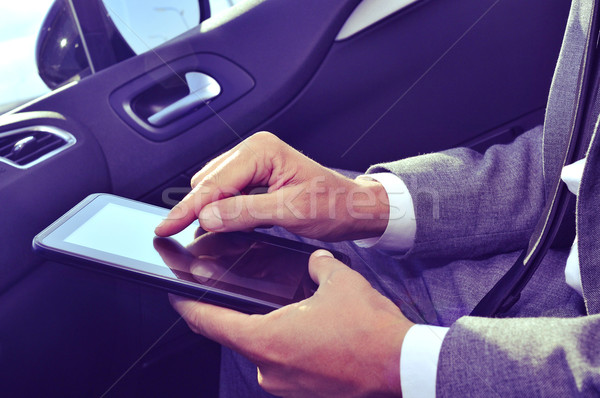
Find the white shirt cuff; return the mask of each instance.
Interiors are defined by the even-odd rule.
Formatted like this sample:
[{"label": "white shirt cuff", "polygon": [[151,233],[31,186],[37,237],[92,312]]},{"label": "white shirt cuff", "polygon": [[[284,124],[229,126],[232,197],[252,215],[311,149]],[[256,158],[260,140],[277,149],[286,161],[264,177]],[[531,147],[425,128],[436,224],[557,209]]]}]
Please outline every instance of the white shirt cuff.
[{"label": "white shirt cuff", "polygon": [[404,398],[418,397],[423,398],[434,398],[436,394],[436,387],[437,367],[441,348],[443,340],[450,328],[428,325],[416,324],[409,329],[404,339],[401,350],[400,369],[400,375],[402,394]]},{"label": "white shirt cuff", "polygon": [[413,200],[404,181],[393,173],[376,173],[372,174],[358,176],[357,178],[370,178],[377,181],[382,184],[387,194],[390,208],[388,224],[383,234],[379,237],[357,240],[353,242],[361,247],[371,247],[384,250],[397,251],[406,251],[413,247],[416,231],[416,221]]}]

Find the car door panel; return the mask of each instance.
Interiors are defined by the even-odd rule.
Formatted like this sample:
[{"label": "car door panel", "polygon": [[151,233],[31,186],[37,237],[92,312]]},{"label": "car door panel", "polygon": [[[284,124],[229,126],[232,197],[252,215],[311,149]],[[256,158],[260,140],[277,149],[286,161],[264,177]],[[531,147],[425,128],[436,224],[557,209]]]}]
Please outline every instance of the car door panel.
[{"label": "car door panel", "polygon": [[259,127],[277,133],[293,146],[332,167],[359,170],[364,170],[371,164],[449,148],[470,142],[480,135],[502,132],[512,128],[521,132],[542,122],[548,92],[569,8],[569,2],[521,1],[517,0],[500,2],[472,0],[452,2],[431,1],[421,2],[399,12],[349,39],[335,42],[317,73],[301,94],[283,111]]},{"label": "car door panel", "polygon": [[[347,0],[327,3],[316,1],[309,3],[268,1],[262,2],[226,24],[192,35],[189,39],[181,38],[162,48],[137,56],[98,73],[65,90],[50,96],[27,107],[28,111],[50,109],[57,111],[69,119],[82,120],[94,133],[106,156],[114,192],[123,196],[136,197],[173,177],[173,166],[177,165],[181,172],[245,134],[292,99],[315,71],[345,19],[358,0]],[[255,87],[243,97],[243,101],[238,101],[202,123],[163,143],[157,144],[143,137],[117,117],[108,100],[115,89],[146,73],[182,57],[204,53],[215,53],[243,67],[256,82]],[[262,43],[258,47],[251,43]]]},{"label": "car door panel", "polygon": [[0,278],[0,291],[4,290],[21,277],[35,264],[40,263],[39,258],[32,253],[29,239],[54,220],[56,215],[63,213],[79,201],[81,197],[91,192],[111,189],[107,166],[101,149],[94,137],[83,125],[72,119],[68,120],[57,112],[24,112],[12,115],[7,115],[0,118],[0,134],[13,130],[42,125],[57,127],[77,135],[77,143],[53,157],[28,169],[18,169],[0,161],[0,203],[4,211],[2,211],[0,256],[2,263]]},{"label": "car door panel", "polygon": [[[153,52],[143,54],[106,69],[70,88],[31,105],[27,110],[57,110],[68,119],[82,120],[98,139],[106,157],[114,192],[128,197],[140,197],[258,128],[264,127],[274,131],[287,141],[332,166],[360,169],[371,163],[452,146],[543,107],[553,67],[549,60],[556,56],[565,6],[560,2],[541,14],[542,2],[530,1],[527,7],[516,1],[500,3],[489,15],[497,18],[480,24],[468,35],[422,79],[406,95],[365,137],[361,152],[354,149],[341,156],[437,59],[493,3],[470,0],[452,4],[456,9],[451,18],[439,21],[452,8],[445,2],[423,1],[344,41],[333,44],[337,32],[356,2],[307,3],[262,1],[235,18],[214,28],[204,26]],[[256,81],[255,86],[240,100],[172,139],[160,144],[151,143],[117,117],[107,100],[116,89],[161,66],[187,54],[215,53],[243,68]],[[499,24],[511,22],[516,27],[509,39],[493,37],[493,42],[481,39]],[[430,19],[438,22],[435,31],[421,21]],[[530,28],[525,21],[532,14],[538,17]],[[467,54],[480,50],[483,55],[473,60]],[[375,145],[383,140],[390,144],[381,150]],[[335,148],[335,157],[323,148]],[[526,15],[515,19],[516,10]],[[396,133],[399,125],[407,134]],[[390,37],[398,37],[398,43],[391,42]],[[476,83],[469,85],[468,79],[476,79]]]},{"label": "car door panel", "polygon": [[3,293],[0,303],[0,349],[0,371],[2,375],[2,397],[90,397],[183,396],[216,397],[218,382],[219,346],[193,334],[171,308],[163,292],[106,275],[55,263],[47,262],[30,274],[17,285]]},{"label": "car door panel", "polygon": [[[149,72],[125,84],[114,91],[109,98],[111,104],[116,113],[132,128],[150,140],[155,141],[165,141],[199,124],[208,118],[217,114],[250,91],[254,88],[255,82],[249,74],[238,66],[222,57],[207,53],[197,53],[176,59]],[[215,80],[220,92],[215,98],[205,102],[199,94],[189,93],[192,97],[198,95],[201,106],[195,110],[174,119],[171,123],[156,125],[151,123],[150,118],[167,107],[188,95],[187,83],[181,78],[188,73],[201,73]]]}]

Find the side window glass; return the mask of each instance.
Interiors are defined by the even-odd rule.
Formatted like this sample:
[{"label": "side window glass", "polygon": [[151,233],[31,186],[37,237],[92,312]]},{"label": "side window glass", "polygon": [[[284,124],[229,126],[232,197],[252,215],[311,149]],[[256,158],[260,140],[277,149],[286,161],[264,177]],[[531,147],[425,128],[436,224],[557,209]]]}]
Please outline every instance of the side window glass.
[{"label": "side window glass", "polygon": [[140,54],[158,46],[198,25],[202,21],[231,7],[245,0],[146,0],[142,1],[130,0],[102,0],[103,5],[118,31],[127,43],[136,54]]},{"label": "side window glass", "polygon": [[145,0],[141,1],[127,0],[102,0],[107,12],[117,29],[134,52],[138,54],[148,51],[198,25],[201,19],[199,0]]},{"label": "side window glass", "polygon": [[0,114],[10,110],[49,91],[49,89],[40,78],[36,67],[35,50],[38,33],[46,15],[52,4],[53,0],[32,0],[27,2],[17,1],[5,1],[0,3]]}]

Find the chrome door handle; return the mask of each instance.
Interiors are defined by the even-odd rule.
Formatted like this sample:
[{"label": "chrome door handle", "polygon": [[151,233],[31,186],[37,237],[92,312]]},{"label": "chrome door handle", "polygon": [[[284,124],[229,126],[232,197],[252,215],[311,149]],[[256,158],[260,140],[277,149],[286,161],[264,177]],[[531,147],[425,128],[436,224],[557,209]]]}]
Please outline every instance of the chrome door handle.
[{"label": "chrome door handle", "polygon": [[149,117],[148,122],[155,126],[161,127],[171,122],[187,113],[197,107],[218,96],[221,92],[221,87],[217,81],[212,77],[206,74],[199,72],[189,72],[184,75],[190,91],[188,95]]}]

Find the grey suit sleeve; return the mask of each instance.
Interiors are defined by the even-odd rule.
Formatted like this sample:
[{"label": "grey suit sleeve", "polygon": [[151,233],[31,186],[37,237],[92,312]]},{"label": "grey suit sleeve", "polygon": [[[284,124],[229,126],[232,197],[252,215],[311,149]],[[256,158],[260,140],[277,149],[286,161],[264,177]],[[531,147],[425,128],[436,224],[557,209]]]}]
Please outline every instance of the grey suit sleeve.
[{"label": "grey suit sleeve", "polygon": [[569,397],[581,395],[597,397],[600,393],[600,347],[598,343],[600,336],[600,314],[577,318],[535,318],[491,319],[468,317],[461,318],[451,327],[443,342],[439,358],[436,387],[438,397],[457,397],[470,396],[501,397],[544,396]]},{"label": "grey suit sleeve", "polygon": [[414,246],[408,254],[414,255],[464,258],[516,250],[525,246],[543,208],[545,199],[542,159],[542,127],[540,126],[523,134],[509,145],[497,145],[490,148],[483,155],[467,148],[459,148],[376,165],[369,168],[368,173],[388,171],[398,175],[406,184],[412,196],[415,207],[417,228]]}]

